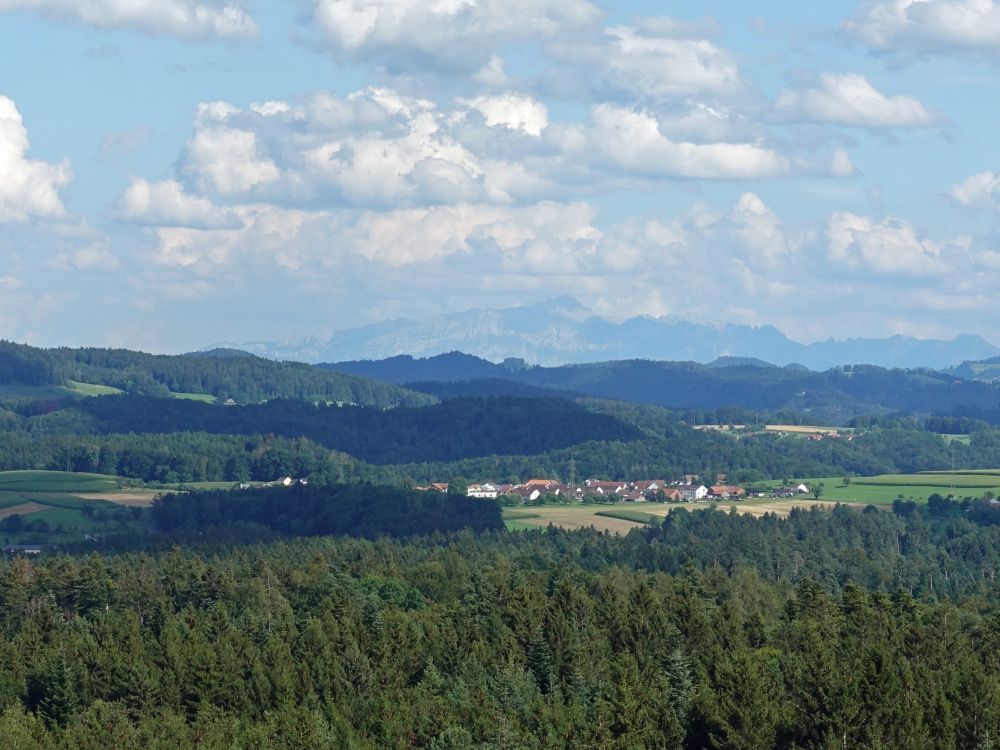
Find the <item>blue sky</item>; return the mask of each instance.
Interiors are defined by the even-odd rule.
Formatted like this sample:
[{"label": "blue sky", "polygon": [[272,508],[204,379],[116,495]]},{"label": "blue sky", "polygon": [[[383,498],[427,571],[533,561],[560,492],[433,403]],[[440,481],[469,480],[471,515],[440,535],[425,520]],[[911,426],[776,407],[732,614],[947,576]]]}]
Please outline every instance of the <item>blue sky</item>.
[{"label": "blue sky", "polygon": [[0,261],[0,336],[43,345],[89,344],[179,352],[219,341],[295,340],[392,317],[419,317],[477,307],[504,307],[568,293],[608,318],[664,314],[697,321],[773,324],[800,341],[900,333],[941,338],[972,331],[1000,344],[994,291],[1000,278],[1000,161],[995,134],[1000,123],[1000,4],[985,0],[855,0],[840,2],[592,2],[588,0],[90,0],[0,0]]}]

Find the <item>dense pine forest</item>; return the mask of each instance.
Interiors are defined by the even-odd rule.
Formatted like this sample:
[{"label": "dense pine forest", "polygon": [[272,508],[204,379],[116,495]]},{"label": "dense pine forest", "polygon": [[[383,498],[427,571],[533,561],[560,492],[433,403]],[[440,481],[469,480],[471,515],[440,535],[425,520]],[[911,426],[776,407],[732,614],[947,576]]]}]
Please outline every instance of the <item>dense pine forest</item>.
[{"label": "dense pine forest", "polygon": [[664,527],[619,538],[594,532],[458,533],[403,541],[332,538],[226,546],[209,542],[155,552],[11,560],[0,564],[0,734],[8,747],[225,748],[649,748],[988,748],[1000,732],[1000,625],[994,577],[1000,558],[1000,528],[920,515],[796,512],[788,520],[678,511]]}]

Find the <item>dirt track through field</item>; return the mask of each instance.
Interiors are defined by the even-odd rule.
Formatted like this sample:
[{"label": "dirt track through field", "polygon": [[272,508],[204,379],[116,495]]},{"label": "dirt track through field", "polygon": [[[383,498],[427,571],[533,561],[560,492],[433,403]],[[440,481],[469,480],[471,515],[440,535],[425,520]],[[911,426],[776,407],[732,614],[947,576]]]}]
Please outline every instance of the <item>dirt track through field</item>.
[{"label": "dirt track through field", "polygon": [[0,509],[0,520],[15,515],[25,515],[36,512],[47,510],[46,506],[33,502],[30,502],[6,508]]}]

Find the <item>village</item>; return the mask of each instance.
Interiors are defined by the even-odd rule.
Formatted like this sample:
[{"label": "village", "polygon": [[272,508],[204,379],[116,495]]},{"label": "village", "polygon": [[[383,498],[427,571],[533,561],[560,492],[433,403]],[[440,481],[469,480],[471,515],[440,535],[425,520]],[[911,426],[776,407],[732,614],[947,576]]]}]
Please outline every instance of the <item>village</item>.
[{"label": "village", "polygon": [[[699,475],[687,475],[675,481],[655,480],[612,481],[589,479],[579,484],[564,484],[552,479],[534,478],[520,484],[468,484],[464,494],[469,497],[498,500],[507,504],[541,504],[546,502],[569,503],[661,502],[670,503],[710,502],[722,500],[736,500],[752,496],[742,485],[726,484],[726,474],[719,474],[712,485],[701,483]],[[809,493],[811,489],[803,483],[770,489],[766,492],[753,492],[754,497],[788,498]],[[414,488],[415,490],[446,493],[453,489],[447,482],[435,482]]]}]

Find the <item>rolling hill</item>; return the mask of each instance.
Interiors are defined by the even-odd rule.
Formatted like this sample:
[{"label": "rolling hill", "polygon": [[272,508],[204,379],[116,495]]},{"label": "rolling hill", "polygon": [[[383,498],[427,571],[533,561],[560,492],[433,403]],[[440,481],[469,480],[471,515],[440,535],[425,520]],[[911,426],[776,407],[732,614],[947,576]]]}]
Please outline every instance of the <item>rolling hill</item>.
[{"label": "rolling hill", "polygon": [[351,403],[380,407],[411,406],[433,403],[433,397],[357,376],[323,370],[301,363],[272,361],[242,352],[211,352],[182,355],[157,355],[120,349],[72,348],[43,349],[0,341],[0,400],[56,399],[121,392],[154,396],[255,403],[276,398],[297,398],[316,401]]}]

